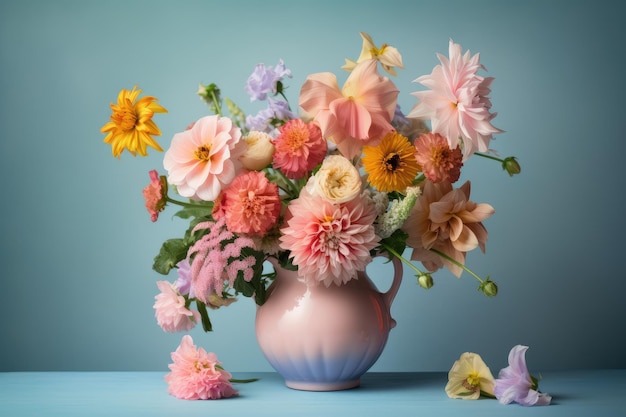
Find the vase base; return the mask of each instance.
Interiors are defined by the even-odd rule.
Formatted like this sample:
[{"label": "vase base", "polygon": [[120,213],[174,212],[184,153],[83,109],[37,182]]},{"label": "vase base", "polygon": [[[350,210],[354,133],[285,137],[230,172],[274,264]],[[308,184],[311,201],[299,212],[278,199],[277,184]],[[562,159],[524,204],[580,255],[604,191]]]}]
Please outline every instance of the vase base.
[{"label": "vase base", "polygon": [[310,391],[333,391],[346,390],[356,388],[360,386],[360,379],[355,379],[353,380],[344,381],[328,382],[316,382],[296,381],[292,381],[286,380],[285,382],[286,386],[290,388],[295,390]]}]

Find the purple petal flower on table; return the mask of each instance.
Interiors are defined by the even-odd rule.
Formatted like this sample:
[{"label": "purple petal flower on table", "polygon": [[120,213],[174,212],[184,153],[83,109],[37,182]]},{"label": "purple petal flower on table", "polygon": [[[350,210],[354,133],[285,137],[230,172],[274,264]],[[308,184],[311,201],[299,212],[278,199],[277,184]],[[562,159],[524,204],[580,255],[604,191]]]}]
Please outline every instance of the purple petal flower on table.
[{"label": "purple petal flower on table", "polygon": [[551,396],[538,391],[538,382],[535,378],[531,376],[527,368],[525,356],[528,346],[517,345],[510,351],[508,359],[509,366],[501,370],[495,382],[495,395],[501,404],[508,404],[512,402],[516,402],[524,406],[541,405],[549,405],[551,401]]}]

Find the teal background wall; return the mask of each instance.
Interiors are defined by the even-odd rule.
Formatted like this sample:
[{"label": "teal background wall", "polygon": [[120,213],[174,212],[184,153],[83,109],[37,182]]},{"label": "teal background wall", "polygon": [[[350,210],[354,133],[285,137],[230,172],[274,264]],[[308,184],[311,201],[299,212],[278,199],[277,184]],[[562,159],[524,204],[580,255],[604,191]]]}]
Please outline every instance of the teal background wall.
[{"label": "teal background wall", "polygon": [[[25,1],[0,2],[0,239],[0,370],[165,370],[182,335],[165,334],[157,325],[152,309],[158,276],[150,267],[163,239],[179,236],[186,226],[166,211],[155,225],[150,222],[141,195],[151,169],[162,169],[162,154],[152,152],[148,158],[112,157],[99,129],[107,120],[119,90],[137,85],[170,110],[156,119],[163,132],[160,142],[166,149],[172,136],[209,110],[195,94],[198,84],[214,82],[250,114],[262,107],[249,101],[243,85],[257,62],[275,65],[280,57],[293,72],[287,93],[292,105],[305,78],[310,72],[333,71],[343,81],[348,74],[339,69],[346,57],[356,59],[361,47],[360,30],[370,33],[377,44],[386,42],[400,49],[406,67],[394,81],[401,90],[399,102],[406,111],[415,103],[410,93],[422,88],[411,81],[438,64],[436,52],[446,54],[449,38],[476,53],[495,80],[491,97],[498,115],[493,124],[506,131],[491,144],[502,156],[517,155],[524,173],[511,179],[495,164],[475,157],[466,165],[463,178],[472,179],[472,201],[492,203],[497,213],[485,223],[490,235],[486,254],[470,253],[467,264],[482,275],[490,274],[500,287],[499,297],[489,300],[476,291],[476,282],[466,273],[460,281],[445,271],[435,274],[436,286],[427,292],[418,287],[409,271],[391,311],[398,322],[374,371],[416,371],[447,370],[463,351],[479,352],[494,370],[504,367],[509,349],[516,344],[529,345],[528,359],[531,370],[626,367],[624,241],[625,98],[623,8],[608,1],[328,1],[54,1]],[[191,332],[197,344],[217,353],[227,369],[234,371],[269,371],[254,337],[254,304],[244,299],[213,314],[215,333]],[[370,276],[386,273],[376,265]],[[375,281],[384,289],[387,280],[378,277]]]}]

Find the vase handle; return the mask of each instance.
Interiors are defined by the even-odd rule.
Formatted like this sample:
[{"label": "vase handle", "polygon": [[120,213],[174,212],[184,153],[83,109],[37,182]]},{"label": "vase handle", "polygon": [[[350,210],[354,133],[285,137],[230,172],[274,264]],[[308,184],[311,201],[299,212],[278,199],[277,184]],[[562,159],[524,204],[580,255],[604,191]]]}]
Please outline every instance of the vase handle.
[{"label": "vase handle", "polygon": [[393,256],[391,260],[393,264],[394,272],[393,280],[391,285],[389,289],[384,293],[382,293],[382,297],[385,304],[391,321],[390,326],[392,328],[396,326],[396,322],[391,316],[391,306],[399,290],[402,281],[403,275],[403,268],[402,261],[397,257]]}]

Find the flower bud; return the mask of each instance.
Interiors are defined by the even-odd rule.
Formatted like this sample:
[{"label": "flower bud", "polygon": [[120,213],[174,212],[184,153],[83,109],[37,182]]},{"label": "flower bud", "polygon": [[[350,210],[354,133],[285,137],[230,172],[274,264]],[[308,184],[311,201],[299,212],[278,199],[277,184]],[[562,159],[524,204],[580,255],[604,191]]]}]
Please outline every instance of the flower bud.
[{"label": "flower bud", "polygon": [[275,149],[271,138],[267,133],[258,131],[252,131],[242,139],[246,145],[245,151],[239,159],[244,167],[249,170],[260,171],[271,163]]},{"label": "flower bud", "polygon": [[424,288],[425,289],[430,289],[434,284],[432,277],[429,273],[426,273],[419,275],[417,280],[420,287]]},{"label": "flower bud", "polygon": [[505,158],[502,164],[503,169],[507,171],[507,173],[511,176],[518,174],[521,172],[521,167],[519,163],[517,161],[515,157],[508,157],[506,158]]},{"label": "flower bud", "polygon": [[479,290],[483,292],[484,295],[488,297],[492,297],[496,296],[498,292],[498,288],[496,283],[492,281],[489,278],[483,282],[479,287]]}]

